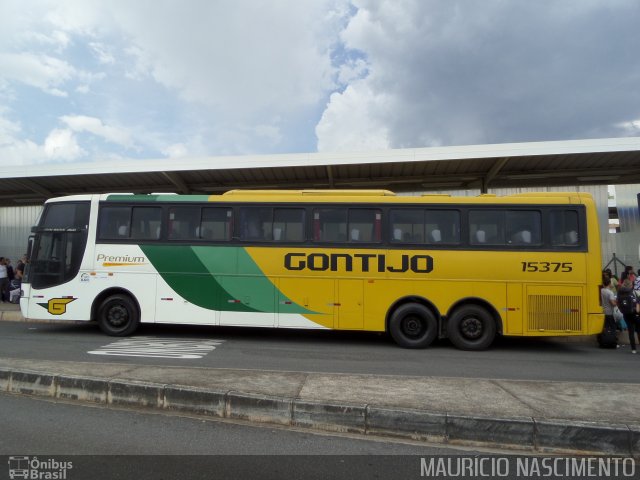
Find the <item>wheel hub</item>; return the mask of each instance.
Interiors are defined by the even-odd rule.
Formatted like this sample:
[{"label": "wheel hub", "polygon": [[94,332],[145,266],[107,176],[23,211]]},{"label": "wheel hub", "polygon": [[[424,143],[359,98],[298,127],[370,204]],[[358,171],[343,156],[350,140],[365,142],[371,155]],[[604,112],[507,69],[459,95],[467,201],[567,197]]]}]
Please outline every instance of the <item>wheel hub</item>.
[{"label": "wheel hub", "polygon": [[473,339],[479,338],[482,334],[483,330],[483,325],[481,320],[475,317],[466,317],[461,323],[460,328],[461,332],[466,338]]},{"label": "wheel hub", "polygon": [[107,318],[110,324],[117,327],[122,325],[127,322],[128,318],[128,313],[126,309],[119,305],[113,307],[109,309],[108,313]]},{"label": "wheel hub", "polygon": [[406,335],[414,338],[420,336],[424,328],[421,320],[416,317],[412,316],[404,319],[403,325],[403,329]]}]

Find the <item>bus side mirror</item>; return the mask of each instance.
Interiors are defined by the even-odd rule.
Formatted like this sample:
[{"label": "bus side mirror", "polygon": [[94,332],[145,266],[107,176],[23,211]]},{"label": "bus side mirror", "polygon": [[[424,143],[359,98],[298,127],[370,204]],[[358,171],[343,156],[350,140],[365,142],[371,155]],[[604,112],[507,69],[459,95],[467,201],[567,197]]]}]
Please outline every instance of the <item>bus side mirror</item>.
[{"label": "bus side mirror", "polygon": [[34,237],[32,234],[28,239],[28,243],[26,255],[26,260],[27,262],[31,259],[34,242]]}]

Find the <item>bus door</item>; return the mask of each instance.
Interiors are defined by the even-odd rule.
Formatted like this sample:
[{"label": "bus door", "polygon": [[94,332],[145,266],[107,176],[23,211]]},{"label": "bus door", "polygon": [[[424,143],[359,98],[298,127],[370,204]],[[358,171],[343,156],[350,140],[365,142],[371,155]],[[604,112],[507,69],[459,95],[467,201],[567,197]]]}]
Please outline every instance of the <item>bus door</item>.
[{"label": "bus door", "polygon": [[359,279],[341,279],[337,281],[337,301],[338,323],[337,328],[342,329],[349,329],[356,330],[364,328],[363,304],[364,297],[363,288],[363,280]]},{"label": "bus door", "polygon": [[502,316],[507,319],[506,325],[503,325],[505,335],[518,335],[523,333],[523,285],[520,283],[511,282],[507,284],[507,298],[506,315]]}]

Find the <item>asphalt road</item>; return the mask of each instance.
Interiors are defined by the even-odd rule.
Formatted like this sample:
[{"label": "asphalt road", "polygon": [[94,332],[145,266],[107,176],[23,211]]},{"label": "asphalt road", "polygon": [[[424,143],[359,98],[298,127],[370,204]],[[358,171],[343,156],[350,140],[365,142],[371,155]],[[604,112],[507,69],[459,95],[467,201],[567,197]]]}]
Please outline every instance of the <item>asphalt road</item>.
[{"label": "asphalt road", "polygon": [[[155,479],[180,478],[406,478],[420,478],[420,457],[431,456],[480,454],[472,449],[452,449],[387,440],[294,431],[287,429],[261,427],[173,415],[81,405],[0,393],[0,423],[2,427],[0,438],[0,456],[37,458],[39,462],[72,462],[65,478],[151,478]],[[7,461],[0,464],[0,478],[7,474]]]},{"label": "asphalt road", "polygon": [[[410,350],[399,348],[387,336],[369,333],[233,328],[223,327],[143,326],[136,336],[125,339],[104,336],[95,325],[65,325],[0,322],[0,356],[13,358],[63,360],[83,362],[107,362],[218,368],[228,368],[398,375],[596,382],[637,382],[640,355],[631,355],[628,347],[615,350],[604,350],[590,344],[557,342],[535,339],[501,339],[489,351],[467,352],[455,349],[447,342],[440,342],[425,350]],[[170,352],[169,358],[163,358],[162,352]]]},{"label": "asphalt road", "polygon": [[[431,477],[446,478],[504,478],[510,480],[521,478],[585,478],[586,469],[571,463],[571,458],[521,454],[465,448],[443,448],[422,444],[369,437],[305,432],[266,426],[259,427],[243,424],[163,413],[108,408],[0,393],[0,478],[8,478],[20,468],[29,478],[90,479],[154,479],[298,479],[406,479]],[[592,461],[589,476],[639,479],[640,469],[631,458],[600,457],[588,459],[577,457],[574,462]],[[599,461],[608,462],[609,474],[599,473]]]}]

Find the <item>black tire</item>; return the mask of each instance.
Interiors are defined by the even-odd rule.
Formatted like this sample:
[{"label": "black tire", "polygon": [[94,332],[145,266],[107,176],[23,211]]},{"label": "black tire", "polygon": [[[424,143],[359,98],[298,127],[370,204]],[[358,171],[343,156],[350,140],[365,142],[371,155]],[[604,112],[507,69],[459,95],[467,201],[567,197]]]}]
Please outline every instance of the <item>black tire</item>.
[{"label": "black tire", "polygon": [[438,332],[438,323],[432,312],[426,306],[416,303],[410,303],[399,306],[391,316],[389,324],[389,332],[396,343],[400,346],[406,348],[423,348],[427,347],[436,339]]},{"label": "black tire", "polygon": [[138,327],[140,323],[138,309],[134,301],[128,295],[118,294],[109,297],[104,300],[99,307],[97,315],[98,324],[101,330],[108,335],[113,336],[127,336],[132,334]]},{"label": "black tire", "polygon": [[469,305],[458,309],[452,314],[447,323],[447,334],[452,343],[458,348],[464,350],[483,350],[489,347],[495,339],[496,333],[496,324],[492,315],[484,308],[474,305]]}]

